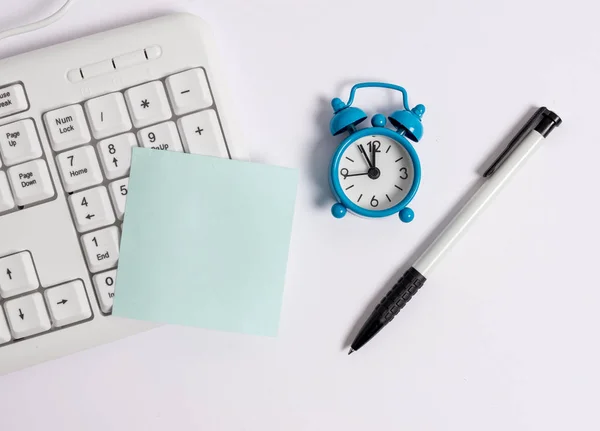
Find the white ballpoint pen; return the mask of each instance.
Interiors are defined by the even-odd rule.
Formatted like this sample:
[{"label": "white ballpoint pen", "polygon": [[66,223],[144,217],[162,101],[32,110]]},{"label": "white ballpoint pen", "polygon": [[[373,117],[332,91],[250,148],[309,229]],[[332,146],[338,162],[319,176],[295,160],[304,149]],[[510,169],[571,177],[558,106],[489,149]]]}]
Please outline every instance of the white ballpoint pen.
[{"label": "white ballpoint pen", "polygon": [[464,232],[475,218],[493,198],[507,181],[550,133],[553,129],[561,124],[562,120],[553,112],[543,107],[538,109],[484,174],[485,181],[459,212],[426,250],[403,275],[378,305],[362,327],[352,343],[349,354],[359,349],[393,319],[425,282],[434,267]]}]

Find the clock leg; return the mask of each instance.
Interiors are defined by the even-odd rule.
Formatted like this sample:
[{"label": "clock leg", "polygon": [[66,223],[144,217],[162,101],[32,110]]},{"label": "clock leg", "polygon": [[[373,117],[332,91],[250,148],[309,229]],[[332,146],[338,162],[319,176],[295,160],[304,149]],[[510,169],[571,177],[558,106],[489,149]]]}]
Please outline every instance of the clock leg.
[{"label": "clock leg", "polygon": [[399,217],[402,222],[407,223],[411,222],[414,218],[414,211],[408,207],[404,207],[399,213]]},{"label": "clock leg", "polygon": [[331,212],[334,217],[339,219],[344,217],[346,215],[347,211],[346,207],[339,203],[337,203],[332,206]]}]

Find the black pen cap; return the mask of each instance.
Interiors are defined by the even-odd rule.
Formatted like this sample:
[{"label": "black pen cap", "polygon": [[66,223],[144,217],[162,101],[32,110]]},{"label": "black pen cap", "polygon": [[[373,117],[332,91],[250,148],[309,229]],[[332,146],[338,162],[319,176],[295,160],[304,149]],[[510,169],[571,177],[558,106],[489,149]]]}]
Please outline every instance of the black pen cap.
[{"label": "black pen cap", "polygon": [[548,136],[551,131],[562,123],[562,119],[555,113],[546,109],[542,114],[542,118],[540,120],[538,124],[535,128],[536,131],[541,134],[544,138]]}]

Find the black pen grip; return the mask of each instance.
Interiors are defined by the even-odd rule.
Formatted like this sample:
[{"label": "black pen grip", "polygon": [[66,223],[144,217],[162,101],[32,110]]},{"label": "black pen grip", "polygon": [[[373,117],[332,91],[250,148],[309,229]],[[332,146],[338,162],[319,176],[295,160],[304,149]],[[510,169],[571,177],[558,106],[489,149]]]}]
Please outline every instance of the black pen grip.
[{"label": "black pen grip", "polygon": [[379,316],[379,321],[383,326],[390,322],[418,291],[422,287],[427,279],[414,268],[410,267],[403,275],[393,287],[386,295],[375,309],[374,314]]},{"label": "black pen grip", "polygon": [[395,317],[411,298],[415,295],[425,282],[426,278],[415,268],[411,267],[402,276],[376,307],[361,329],[352,343],[350,353],[359,349],[373,337]]}]

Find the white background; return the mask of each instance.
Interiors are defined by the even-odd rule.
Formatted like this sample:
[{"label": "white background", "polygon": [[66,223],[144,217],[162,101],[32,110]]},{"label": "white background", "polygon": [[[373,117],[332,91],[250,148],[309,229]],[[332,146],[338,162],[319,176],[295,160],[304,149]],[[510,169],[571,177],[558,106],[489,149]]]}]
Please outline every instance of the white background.
[{"label": "white background", "polygon": [[[301,176],[279,337],[272,339],[177,327],[164,327],[0,378],[0,430],[350,430],[599,430],[600,377],[598,247],[600,240],[600,128],[600,27],[596,21],[600,10],[590,0],[410,1],[305,0],[301,2],[276,0],[79,0],[62,22],[39,32],[0,42],[0,58],[172,11],[190,11],[210,22],[219,44],[225,80],[235,97],[232,112],[255,161],[299,168]],[[346,99],[349,84],[368,79],[392,81],[408,88],[411,105],[425,103],[425,136],[417,146],[423,166],[423,184],[412,205],[417,218],[407,226],[397,220],[334,219],[328,214],[331,201],[326,179],[328,161],[339,140],[328,136],[329,100],[336,95]],[[371,308],[473,186],[488,161],[532,108],[543,104],[556,111],[564,120],[431,276],[423,290],[373,342],[348,358],[347,339]],[[62,0],[2,0],[0,29],[40,18],[57,8]],[[360,93],[355,101],[369,112],[389,113],[399,105],[399,99],[376,91]]]}]

